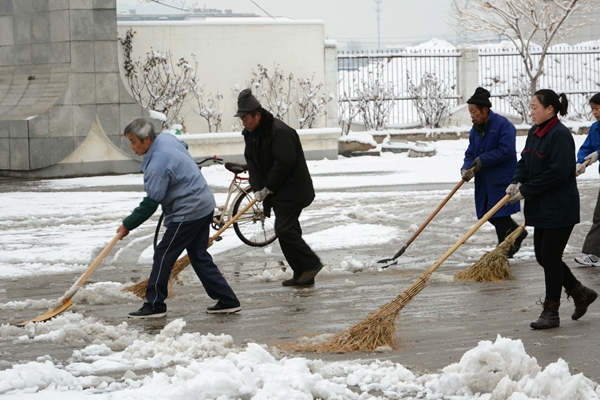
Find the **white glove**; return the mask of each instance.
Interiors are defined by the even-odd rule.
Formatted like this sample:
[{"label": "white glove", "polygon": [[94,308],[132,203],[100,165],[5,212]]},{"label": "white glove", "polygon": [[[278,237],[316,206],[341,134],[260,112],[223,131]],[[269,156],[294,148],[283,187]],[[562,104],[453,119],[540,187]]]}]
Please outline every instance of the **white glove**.
[{"label": "white glove", "polygon": [[576,176],[578,176],[584,173],[585,173],[586,167],[586,165],[582,164],[576,164]]},{"label": "white glove", "polygon": [[598,151],[594,151],[584,158],[586,160],[590,160],[589,164],[587,165],[590,165],[594,163],[599,160],[599,155]]},{"label": "white glove", "polygon": [[513,184],[511,184],[506,188],[505,193],[510,195],[513,196],[519,191],[519,188],[521,184],[519,181],[519,183]]},{"label": "white glove", "polygon": [[258,202],[262,202],[268,195],[273,193],[274,192],[268,189],[269,188],[264,187],[263,189],[255,193],[255,198],[256,198]]},{"label": "white glove", "polygon": [[516,193],[512,195],[511,196],[509,200],[510,203],[513,204],[519,201],[524,199],[524,198],[518,189],[517,187]]}]

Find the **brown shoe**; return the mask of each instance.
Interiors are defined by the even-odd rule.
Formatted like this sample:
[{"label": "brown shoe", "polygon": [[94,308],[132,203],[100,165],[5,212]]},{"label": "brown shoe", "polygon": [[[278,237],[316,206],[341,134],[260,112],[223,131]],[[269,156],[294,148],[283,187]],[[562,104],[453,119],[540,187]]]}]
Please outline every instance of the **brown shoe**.
[{"label": "brown shoe", "polygon": [[314,283],[314,278],[323,267],[323,266],[320,262],[317,266],[303,272],[300,276],[296,281],[299,285],[305,285],[309,283],[307,282],[312,282],[313,285]]},{"label": "brown shoe", "polygon": [[290,279],[282,281],[282,285],[285,286],[309,286],[314,285],[314,278],[304,283],[300,283],[296,280],[294,279]]}]

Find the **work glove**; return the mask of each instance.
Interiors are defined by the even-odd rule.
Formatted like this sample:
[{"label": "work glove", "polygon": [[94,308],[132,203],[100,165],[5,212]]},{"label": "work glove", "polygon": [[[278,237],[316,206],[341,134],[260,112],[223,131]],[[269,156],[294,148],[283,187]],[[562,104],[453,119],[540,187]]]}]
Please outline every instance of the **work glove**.
[{"label": "work glove", "polygon": [[469,182],[475,175],[475,173],[470,169],[462,169],[461,172],[462,178],[465,182]]},{"label": "work glove", "polygon": [[584,173],[585,173],[586,167],[586,165],[584,164],[576,164],[576,176],[578,176]]},{"label": "work glove", "polygon": [[510,204],[513,204],[519,201],[524,199],[523,195],[521,193],[517,188],[516,192],[513,196],[512,194],[509,200]]},{"label": "work glove", "polygon": [[473,162],[471,166],[471,167],[475,167],[474,169],[474,173],[478,173],[483,167],[482,163],[479,157],[477,157]]},{"label": "work glove", "polygon": [[588,165],[590,165],[599,160],[599,155],[598,151],[594,151],[584,158],[586,160],[590,160]]},{"label": "work glove", "polygon": [[513,196],[517,192],[520,185],[520,183],[512,183],[506,188],[505,193],[510,195]]},{"label": "work glove", "polygon": [[262,202],[268,195],[273,193],[273,191],[269,190],[269,189],[265,187],[259,191],[255,193],[255,198],[256,198],[258,202]]}]

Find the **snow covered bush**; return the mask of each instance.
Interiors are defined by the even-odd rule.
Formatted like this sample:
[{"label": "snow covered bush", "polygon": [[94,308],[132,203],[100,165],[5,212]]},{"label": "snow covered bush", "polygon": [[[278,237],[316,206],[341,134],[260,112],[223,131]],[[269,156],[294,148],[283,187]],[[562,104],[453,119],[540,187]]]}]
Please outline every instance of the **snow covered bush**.
[{"label": "snow covered bush", "polygon": [[530,111],[531,95],[531,83],[527,76],[521,74],[515,78],[516,84],[514,87],[508,89],[508,102],[517,112],[522,118],[524,123],[528,124],[532,123]]},{"label": "snow covered bush", "polygon": [[440,128],[444,120],[449,116],[450,104],[448,97],[453,94],[444,81],[437,78],[435,73],[425,72],[421,78],[419,84],[415,84],[412,80],[408,71],[407,74],[407,89],[417,110],[421,123],[428,128]]},{"label": "snow covered bush", "polygon": [[214,96],[212,93],[205,93],[205,85],[199,85],[192,91],[194,102],[190,101],[192,110],[198,115],[206,120],[208,127],[208,132],[213,132],[211,128],[215,128],[214,132],[219,132],[221,127],[223,110],[219,109],[219,101],[223,99],[223,95],[217,92]]},{"label": "snow covered bush", "polygon": [[264,108],[272,113],[274,117],[287,122],[287,119],[284,119],[292,106],[292,92],[295,88],[294,78],[292,72],[286,77],[283,72],[279,71],[276,64],[272,73],[259,63],[257,67],[258,71],[252,71],[252,77],[250,81],[250,86],[254,95],[259,101]]},{"label": "snow covered bush", "polygon": [[311,128],[318,124],[319,120],[325,115],[327,114],[325,106],[335,97],[332,93],[326,94],[321,92],[323,85],[322,83],[314,85],[312,79],[298,79],[298,86],[296,102],[295,103],[299,120],[299,128]]},{"label": "snow covered bush", "polygon": [[364,123],[367,130],[382,130],[386,128],[390,113],[394,104],[394,86],[392,82],[385,82],[383,78],[383,69],[384,67],[381,61],[371,65],[365,79],[356,84],[355,91],[358,113]]},{"label": "snow covered bush", "polygon": [[352,122],[358,114],[359,110],[357,106],[357,102],[351,99],[345,91],[339,98],[338,103],[338,123],[342,130],[342,135],[347,135],[350,130]]},{"label": "snow covered bush", "polygon": [[151,49],[146,55],[146,60],[131,60],[132,40],[134,32],[130,29],[124,38],[119,39],[124,48],[126,58],[125,63],[126,75],[131,92],[138,103],[147,109],[161,113],[166,116],[166,121],[162,122],[165,129],[175,123],[183,123],[184,118],[179,113],[187,95],[195,88],[195,68],[185,59],[181,58],[174,64],[169,52],[163,52]]}]

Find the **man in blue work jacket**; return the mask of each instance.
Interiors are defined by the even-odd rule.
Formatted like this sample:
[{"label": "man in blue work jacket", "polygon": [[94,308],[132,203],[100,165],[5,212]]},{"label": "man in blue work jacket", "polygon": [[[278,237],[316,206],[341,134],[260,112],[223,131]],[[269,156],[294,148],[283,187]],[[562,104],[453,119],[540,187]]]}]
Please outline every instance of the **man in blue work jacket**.
[{"label": "man in blue work jacket", "polygon": [[[470,131],[469,145],[465,153],[464,161],[461,171],[462,178],[468,182],[475,176],[475,201],[477,217],[480,219],[506,195],[505,190],[509,184],[515,172],[517,163],[516,150],[516,128],[508,119],[491,111],[490,92],[479,86],[473,95],[467,102],[473,125]],[[495,228],[499,245],[518,225],[510,215],[520,211],[520,203],[516,202],[501,208],[489,221]],[[528,234],[525,229],[509,250],[508,256],[512,257],[520,248],[523,241]]]}]

